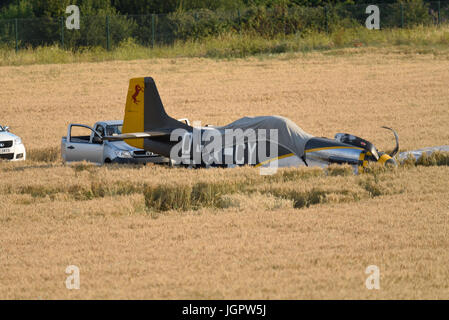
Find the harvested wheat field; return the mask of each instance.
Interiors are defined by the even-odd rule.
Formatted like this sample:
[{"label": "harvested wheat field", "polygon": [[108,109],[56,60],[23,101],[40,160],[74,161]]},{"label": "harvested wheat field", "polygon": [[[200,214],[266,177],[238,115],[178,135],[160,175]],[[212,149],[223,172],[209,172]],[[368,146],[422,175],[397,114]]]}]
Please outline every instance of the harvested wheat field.
[{"label": "harvested wheat field", "polygon": [[[59,299],[135,298],[140,299],[320,299],[449,298],[449,167],[445,158],[389,169],[373,166],[365,173],[354,176],[349,167],[283,169],[271,176],[261,176],[256,168],[194,170],[156,166],[95,166],[85,163],[68,166],[62,164],[59,154],[60,140],[70,122],[92,125],[95,121],[122,119],[129,78],[141,76],[154,76],[168,114],[178,118],[185,117],[207,124],[223,125],[243,116],[280,115],[290,118],[306,131],[314,135],[331,137],[338,132],[348,132],[369,139],[381,150],[389,150],[395,145],[391,133],[379,127],[383,125],[395,128],[400,136],[401,150],[449,144],[449,59],[431,54],[419,54],[360,48],[325,52],[238,60],[184,59],[8,67],[0,67],[1,125],[8,125],[23,139],[28,151],[28,161],[20,163],[0,162],[0,298]],[[371,264],[380,268],[380,290],[367,290],[365,270]],[[80,268],[80,290],[68,290],[65,285],[69,264]]]}]

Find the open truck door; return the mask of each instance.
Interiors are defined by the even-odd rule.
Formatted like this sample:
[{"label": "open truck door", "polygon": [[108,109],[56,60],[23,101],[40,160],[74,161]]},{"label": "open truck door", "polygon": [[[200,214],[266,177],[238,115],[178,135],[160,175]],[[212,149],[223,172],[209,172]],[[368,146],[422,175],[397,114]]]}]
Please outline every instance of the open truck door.
[{"label": "open truck door", "polygon": [[[100,135],[94,130],[90,127],[85,125],[77,124],[72,124],[68,126],[67,141],[65,147],[65,161],[69,162],[76,161],[86,161],[98,163],[102,164],[104,160],[103,158],[104,152],[104,144]],[[74,132],[78,133],[78,132],[82,131],[87,135],[75,135]]]}]

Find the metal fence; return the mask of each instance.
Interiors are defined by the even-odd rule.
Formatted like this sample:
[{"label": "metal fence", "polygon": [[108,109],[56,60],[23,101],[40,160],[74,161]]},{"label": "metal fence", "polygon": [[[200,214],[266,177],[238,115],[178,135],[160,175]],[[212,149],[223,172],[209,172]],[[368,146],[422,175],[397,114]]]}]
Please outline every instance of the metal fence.
[{"label": "metal fence", "polygon": [[[368,4],[318,7],[300,7],[267,9],[257,7],[233,11],[218,11],[202,10],[167,14],[94,16],[80,16],[80,30],[69,30],[66,26],[67,17],[0,20],[0,46],[20,49],[25,47],[57,44],[64,48],[71,49],[100,46],[109,49],[113,48],[125,40],[132,38],[136,43],[147,46],[168,45],[177,40],[198,39],[219,34],[223,32],[247,32],[267,37],[271,37],[281,34],[299,34],[311,31],[332,32],[338,28],[365,27],[366,21],[370,15],[367,11]],[[420,2],[385,4],[376,4],[379,10],[380,28],[406,28],[417,25],[437,25],[449,22],[449,1],[434,1],[424,3]]]}]

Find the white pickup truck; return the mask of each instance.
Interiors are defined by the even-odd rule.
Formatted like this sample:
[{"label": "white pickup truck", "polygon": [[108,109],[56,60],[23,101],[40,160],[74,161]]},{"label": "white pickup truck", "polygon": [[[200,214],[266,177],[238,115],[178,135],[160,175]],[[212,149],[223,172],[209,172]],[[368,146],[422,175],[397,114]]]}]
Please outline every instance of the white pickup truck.
[{"label": "white pickup truck", "polygon": [[21,138],[9,132],[9,127],[4,127],[0,126],[0,160],[20,161],[26,159],[26,151],[21,139]]},{"label": "white pickup truck", "polygon": [[[92,127],[80,124],[70,124],[68,127],[67,136],[62,138],[61,147],[61,153],[63,161],[68,163],[79,161],[84,161],[93,162],[98,164],[111,163],[143,164],[148,163],[157,163],[170,164],[170,159],[144,150],[135,148],[122,141],[103,141],[102,137],[122,133],[123,121],[102,121],[98,122]],[[83,130],[85,135],[73,135],[74,130],[78,132]],[[179,119],[188,123],[188,119]]]}]

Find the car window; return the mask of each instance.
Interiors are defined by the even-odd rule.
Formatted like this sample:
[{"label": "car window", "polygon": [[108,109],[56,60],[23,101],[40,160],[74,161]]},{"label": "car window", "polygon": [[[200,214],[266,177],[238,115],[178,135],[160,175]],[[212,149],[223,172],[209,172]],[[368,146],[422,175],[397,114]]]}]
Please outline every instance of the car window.
[{"label": "car window", "polygon": [[71,126],[70,137],[70,142],[75,143],[89,143],[90,141],[92,129],[83,126],[77,125],[73,125]]},{"label": "car window", "polygon": [[106,132],[107,136],[112,136],[114,134],[121,134],[122,132],[122,125],[109,125],[108,127],[107,125]]},{"label": "car window", "polygon": [[101,125],[97,125],[96,129],[95,130],[99,133],[101,137],[104,137],[104,127]]}]

